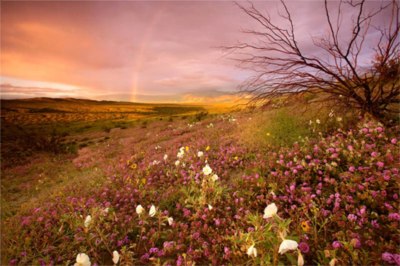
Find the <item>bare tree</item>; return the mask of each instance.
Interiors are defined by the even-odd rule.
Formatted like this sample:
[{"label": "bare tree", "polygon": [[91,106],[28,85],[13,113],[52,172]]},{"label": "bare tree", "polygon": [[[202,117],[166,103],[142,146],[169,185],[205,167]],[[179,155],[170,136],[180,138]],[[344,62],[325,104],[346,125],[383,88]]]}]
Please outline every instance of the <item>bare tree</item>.
[{"label": "bare tree", "polygon": [[[311,39],[313,46],[318,53],[306,52],[299,45],[295,27],[291,14],[285,2],[281,0],[283,13],[279,16],[285,20],[286,27],[279,25],[271,20],[270,14],[263,14],[250,1],[246,6],[237,4],[243,11],[260,25],[261,30],[247,30],[243,32],[255,37],[255,41],[241,42],[228,48],[240,56],[236,58],[240,66],[254,71],[255,75],[242,84],[241,91],[252,94],[252,102],[261,102],[284,95],[294,95],[304,93],[315,93],[327,96],[318,98],[362,110],[383,122],[391,114],[399,112],[399,96],[400,90],[399,77],[400,73],[399,28],[399,5],[397,1],[383,2],[376,10],[367,12],[365,6],[366,0],[337,2],[337,10],[332,11],[325,0],[324,9],[328,31],[325,36]],[[383,28],[372,25],[373,19],[379,14],[390,11],[390,20]],[[351,22],[341,26],[345,8],[354,10],[356,15],[351,18]],[[367,68],[359,63],[368,55],[374,54],[370,60],[371,64]],[[372,40],[368,34],[373,31],[379,35]],[[344,30],[350,30],[350,34],[343,34]],[[371,41],[376,42],[371,47]]]}]

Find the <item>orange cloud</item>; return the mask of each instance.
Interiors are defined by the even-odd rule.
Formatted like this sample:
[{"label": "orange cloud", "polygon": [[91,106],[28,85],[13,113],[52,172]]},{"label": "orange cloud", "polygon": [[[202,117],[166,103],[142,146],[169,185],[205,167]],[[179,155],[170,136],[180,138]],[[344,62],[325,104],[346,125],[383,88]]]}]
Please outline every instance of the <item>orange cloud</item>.
[{"label": "orange cloud", "polygon": [[[215,60],[219,55],[214,47],[222,43],[209,36],[228,36],[236,31],[223,28],[217,29],[204,22],[204,14],[218,21],[231,18],[217,15],[223,7],[234,7],[230,4],[188,3],[177,4],[169,3],[120,2],[111,4],[107,2],[53,2],[2,2],[1,17],[1,54],[2,76],[19,79],[61,83],[78,87],[94,96],[108,93],[169,94],[183,93],[188,90],[214,86],[232,87],[232,81],[227,81],[233,66],[224,67]],[[176,83],[166,81],[176,79]],[[192,10],[201,11],[193,14]],[[202,72],[201,77],[195,76]]]},{"label": "orange cloud", "polygon": [[[130,95],[180,95],[196,90],[218,89],[224,91],[232,90],[251,74],[236,67],[233,62],[223,57],[223,53],[217,47],[234,44],[238,40],[251,37],[241,34],[240,29],[253,29],[257,25],[232,3],[225,1],[94,1],[1,1],[1,76],[28,81],[51,82],[73,86],[79,88],[81,93],[94,96],[111,94]],[[322,25],[319,8],[324,7],[317,1],[312,1],[307,4],[292,1],[288,4],[295,12],[293,18],[300,29],[296,34],[300,38],[299,42],[308,47],[302,40],[322,29],[313,25]],[[262,1],[254,4],[276,11],[277,1]],[[271,12],[272,17],[276,20],[276,14]],[[53,95],[47,91],[49,98]]]}]

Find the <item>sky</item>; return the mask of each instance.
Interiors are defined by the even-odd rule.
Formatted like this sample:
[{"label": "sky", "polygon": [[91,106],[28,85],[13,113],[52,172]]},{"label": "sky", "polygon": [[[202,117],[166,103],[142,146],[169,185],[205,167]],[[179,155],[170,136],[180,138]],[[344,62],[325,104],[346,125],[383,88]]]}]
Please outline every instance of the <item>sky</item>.
[{"label": "sky", "polygon": [[[1,98],[67,97],[133,101],[138,100],[174,100],[193,101],[210,98],[222,97],[237,90],[239,84],[252,75],[250,71],[238,68],[232,58],[220,47],[232,45],[243,39],[252,37],[244,34],[242,30],[260,27],[246,15],[231,1],[33,1],[1,1]],[[310,47],[310,37],[321,34],[327,30],[324,18],[322,1],[289,1],[288,5],[293,15],[298,35],[304,49]],[[278,13],[279,3],[275,1],[257,1],[255,5],[266,12],[270,13],[272,18],[279,22]],[[378,2],[370,1],[367,6],[374,7]]]}]

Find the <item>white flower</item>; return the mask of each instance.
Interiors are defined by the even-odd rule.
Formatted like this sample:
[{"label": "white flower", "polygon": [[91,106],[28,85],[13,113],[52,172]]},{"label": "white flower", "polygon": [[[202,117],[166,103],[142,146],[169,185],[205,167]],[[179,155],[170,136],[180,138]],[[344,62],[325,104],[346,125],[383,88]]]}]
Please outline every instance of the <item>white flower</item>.
[{"label": "white flower", "polygon": [[158,165],[160,162],[161,161],[155,160],[152,162],[152,165]]},{"label": "white flower", "polygon": [[177,158],[182,159],[184,155],[184,151],[180,151],[179,153],[178,151]]},{"label": "white flower", "polygon": [[311,124],[313,123],[311,119],[309,122],[309,125],[313,125]]},{"label": "white flower", "polygon": [[89,227],[92,219],[90,215],[88,215],[85,220],[84,223],[84,225],[87,229]]},{"label": "white flower", "polygon": [[329,262],[329,266],[335,266],[335,265],[337,261],[337,260],[338,259],[334,258]]},{"label": "white flower", "polygon": [[316,119],[316,123],[319,124],[320,124],[320,120],[318,119]]},{"label": "white flower", "polygon": [[103,214],[105,215],[109,213],[109,208],[108,207],[104,209],[103,210]]},{"label": "white flower", "polygon": [[183,147],[182,146],[179,150],[178,155],[177,153],[177,158],[181,159],[182,158],[183,158],[185,152],[185,148]]},{"label": "white flower", "polygon": [[165,162],[168,158],[168,155],[166,153],[163,158]]},{"label": "white flower", "polygon": [[292,240],[285,240],[287,239],[283,240],[281,244],[280,245],[279,250],[279,254],[283,254],[287,252],[288,251],[292,250],[296,250],[298,246],[298,243],[296,241]]},{"label": "white flower", "polygon": [[152,217],[154,217],[156,213],[156,209],[154,205],[152,205],[149,211],[149,215]]},{"label": "white flower", "polygon": [[336,121],[337,119],[337,122],[341,122],[342,121],[342,117],[337,117]]},{"label": "white flower", "polygon": [[168,219],[168,224],[171,226],[173,223],[173,218],[172,217],[168,217],[167,221]]},{"label": "white flower", "polygon": [[89,256],[84,253],[79,253],[76,258],[76,264],[75,262],[74,266],[91,266],[91,264]]},{"label": "white flower", "polygon": [[142,205],[139,204],[136,208],[136,212],[139,216],[143,213],[144,209],[142,206]]},{"label": "white flower", "polygon": [[208,164],[207,164],[202,170],[204,174],[205,176],[206,174],[206,176],[211,174],[212,172],[212,170]]},{"label": "white flower", "polygon": [[201,151],[199,151],[197,154],[198,157],[201,157],[205,154]]},{"label": "white flower", "polygon": [[208,205],[208,209],[211,211],[213,208],[209,203]]},{"label": "white flower", "polygon": [[252,256],[257,257],[257,250],[254,246],[254,244],[247,249],[247,254],[248,256]]},{"label": "white flower", "polygon": [[265,219],[270,218],[275,215],[276,215],[278,210],[276,204],[274,203],[270,204],[264,209],[264,214],[263,218]]},{"label": "white flower", "polygon": [[176,160],[175,163],[176,166],[179,166],[180,162],[179,160]]},{"label": "white flower", "polygon": [[115,263],[113,264],[117,264],[120,258],[120,257],[119,253],[115,250],[114,252],[113,250],[113,254],[112,261]]},{"label": "white flower", "polygon": [[297,265],[299,266],[303,266],[304,264],[304,259],[300,251],[298,253],[298,261]]},{"label": "white flower", "polygon": [[214,174],[211,178],[213,182],[214,180],[214,182],[218,180],[219,180],[219,178],[217,174]]}]

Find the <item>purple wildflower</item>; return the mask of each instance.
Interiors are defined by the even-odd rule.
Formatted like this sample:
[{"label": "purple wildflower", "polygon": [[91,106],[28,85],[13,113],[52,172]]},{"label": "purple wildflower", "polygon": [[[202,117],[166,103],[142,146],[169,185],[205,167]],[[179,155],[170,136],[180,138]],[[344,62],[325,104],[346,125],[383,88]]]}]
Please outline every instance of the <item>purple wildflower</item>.
[{"label": "purple wildflower", "polygon": [[195,232],[192,236],[193,239],[196,240],[200,238],[200,233],[199,232]]},{"label": "purple wildflower", "polygon": [[390,263],[394,263],[394,259],[392,254],[388,252],[384,252],[381,257],[383,261]]},{"label": "purple wildflower", "polygon": [[215,225],[218,226],[221,224],[220,220],[218,219],[214,219]]},{"label": "purple wildflower", "polygon": [[229,258],[231,254],[231,252],[229,248],[225,246],[224,249],[224,254],[223,258],[225,259],[229,259]]},{"label": "purple wildflower", "polygon": [[150,257],[151,256],[147,253],[145,253],[145,254],[141,256],[140,260],[142,260],[140,261],[144,263],[148,262],[148,261]]},{"label": "purple wildflower", "polygon": [[353,238],[351,241],[352,246],[355,248],[361,248],[361,243],[359,239],[357,238]]},{"label": "purple wildflower", "polygon": [[150,254],[154,254],[159,252],[159,249],[155,247],[154,248],[150,248],[149,252]]},{"label": "purple wildflower", "polygon": [[308,244],[305,242],[300,242],[298,246],[298,248],[299,248],[301,252],[305,254],[309,252],[310,248]]},{"label": "purple wildflower", "polygon": [[388,219],[391,220],[393,220],[400,221],[400,214],[398,213],[391,213],[388,215]]},{"label": "purple wildflower", "polygon": [[383,168],[384,167],[384,163],[379,161],[379,162],[376,163],[376,164],[379,168]]},{"label": "purple wildflower", "polygon": [[332,247],[335,249],[338,249],[342,247],[342,245],[339,241],[335,241],[332,243]]},{"label": "purple wildflower", "polygon": [[353,214],[349,214],[347,217],[349,221],[354,222],[357,220],[357,216]]},{"label": "purple wildflower", "polygon": [[174,244],[174,242],[172,241],[167,241],[163,243],[163,248],[166,250],[168,250],[172,248]]},{"label": "purple wildflower", "polygon": [[183,264],[183,260],[182,256],[178,256],[178,258],[176,262],[176,266],[182,266]]}]

